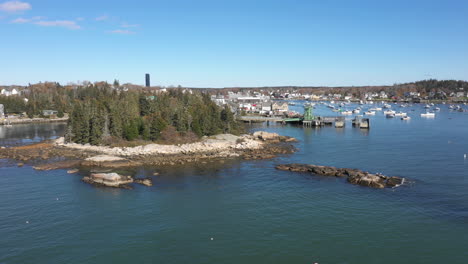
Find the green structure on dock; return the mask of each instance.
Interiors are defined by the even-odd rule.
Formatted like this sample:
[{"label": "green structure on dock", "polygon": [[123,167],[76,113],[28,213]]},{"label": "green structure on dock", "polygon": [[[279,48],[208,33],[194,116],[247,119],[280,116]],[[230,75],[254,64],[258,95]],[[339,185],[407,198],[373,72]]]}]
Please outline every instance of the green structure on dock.
[{"label": "green structure on dock", "polygon": [[305,104],[304,107],[304,114],[303,121],[311,121],[315,119],[315,116],[313,114],[313,106],[310,104]]}]

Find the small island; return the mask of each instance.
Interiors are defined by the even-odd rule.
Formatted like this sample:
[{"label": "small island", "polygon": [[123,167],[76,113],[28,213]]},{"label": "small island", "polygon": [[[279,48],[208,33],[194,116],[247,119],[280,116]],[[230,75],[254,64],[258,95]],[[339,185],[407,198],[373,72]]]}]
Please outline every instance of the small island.
[{"label": "small island", "polygon": [[[254,159],[272,158],[279,154],[293,153],[294,148],[291,144],[295,139],[277,134],[260,131],[250,134],[246,134],[242,123],[235,120],[233,111],[226,105],[222,107],[216,105],[206,93],[198,92],[189,92],[179,89],[154,94],[141,90],[123,91],[115,89],[104,83],[78,88],[73,94],[63,95],[68,104],[68,126],[64,137],[26,146],[4,148],[0,149],[0,158],[15,160],[20,167],[26,163],[38,170],[69,169],[71,173],[76,173],[81,168],[106,168],[115,169],[128,167],[174,165],[229,158]],[[134,180],[117,174],[94,174],[82,179],[86,182],[115,187],[125,187]],[[152,185],[147,181],[138,180],[148,186]]]}]

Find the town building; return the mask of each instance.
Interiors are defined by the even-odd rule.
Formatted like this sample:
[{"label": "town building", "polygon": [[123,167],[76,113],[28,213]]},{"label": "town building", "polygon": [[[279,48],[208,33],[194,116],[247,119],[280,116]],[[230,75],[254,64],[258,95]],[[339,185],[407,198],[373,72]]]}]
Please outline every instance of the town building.
[{"label": "town building", "polygon": [[58,111],[52,110],[43,110],[43,114],[44,116],[48,116],[57,115],[58,113]]}]

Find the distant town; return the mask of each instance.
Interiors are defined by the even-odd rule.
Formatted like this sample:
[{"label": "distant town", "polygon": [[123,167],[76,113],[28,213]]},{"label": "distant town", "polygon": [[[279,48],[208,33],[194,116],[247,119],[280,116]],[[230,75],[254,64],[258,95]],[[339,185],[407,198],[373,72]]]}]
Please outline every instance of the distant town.
[{"label": "distant town", "polygon": [[29,100],[33,98],[50,97],[57,93],[57,90],[73,92],[79,88],[94,86],[98,87],[107,86],[119,92],[123,92],[135,90],[147,95],[149,99],[174,88],[191,94],[195,91],[209,94],[212,100],[219,106],[228,105],[232,111],[238,114],[247,113],[253,113],[279,115],[289,111],[288,101],[293,100],[326,101],[345,101],[356,102],[381,101],[410,102],[415,103],[433,101],[444,101],[458,103],[468,102],[468,82],[451,80],[427,80],[409,83],[386,86],[320,87],[301,87],[293,86],[271,87],[240,87],[218,88],[193,88],[178,86],[163,87],[150,85],[150,77],[147,73],[145,77],[145,85],[121,84],[116,80],[111,84],[104,82],[93,83],[85,81],[80,83],[63,85],[55,82],[46,82],[21,86],[0,86],[0,118],[6,114],[27,115],[31,118],[36,116],[45,117],[63,117],[61,109],[50,109],[56,106],[50,105],[43,109],[36,109],[41,106],[35,107],[34,111],[29,114],[25,113],[22,108],[11,102],[20,99],[27,105]]}]

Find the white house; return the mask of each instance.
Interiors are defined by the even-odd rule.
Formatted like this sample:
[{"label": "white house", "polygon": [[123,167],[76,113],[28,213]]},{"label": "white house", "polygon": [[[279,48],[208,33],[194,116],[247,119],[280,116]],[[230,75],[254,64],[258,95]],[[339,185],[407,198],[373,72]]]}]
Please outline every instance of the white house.
[{"label": "white house", "polygon": [[18,95],[19,93],[19,91],[18,90],[14,88],[12,89],[7,89],[5,88],[1,90],[0,93],[0,94],[5,96]]}]

